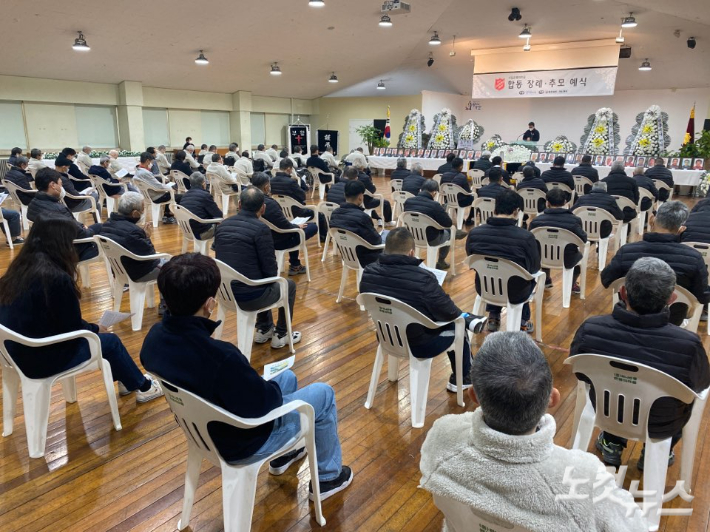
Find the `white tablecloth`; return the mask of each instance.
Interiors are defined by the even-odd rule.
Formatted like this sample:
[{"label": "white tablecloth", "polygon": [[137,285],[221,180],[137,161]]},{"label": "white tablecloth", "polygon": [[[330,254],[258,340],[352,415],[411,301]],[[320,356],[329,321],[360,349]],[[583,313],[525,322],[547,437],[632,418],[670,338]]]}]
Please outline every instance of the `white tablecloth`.
[{"label": "white tablecloth", "polygon": [[[697,187],[704,171],[692,170],[677,170],[673,169],[672,171],[675,185]],[[611,167],[607,166],[594,166],[597,170],[600,178],[604,178],[610,173]],[[551,163],[536,163],[537,167],[544,171],[551,168]],[[631,176],[634,168],[626,168],[627,175]],[[574,166],[570,165],[566,165],[567,170],[571,170]]]},{"label": "white tablecloth", "polygon": [[[446,163],[445,158],[429,158],[407,157],[407,168],[411,168],[412,164],[419,162],[424,170],[436,171],[440,166]],[[396,169],[398,157],[368,156],[368,159],[370,168],[392,170]],[[464,159],[464,168],[468,168],[470,160]]]},{"label": "white tablecloth", "polygon": [[[122,168],[126,169],[130,174],[134,174],[136,166],[139,162],[139,159],[136,157],[119,157],[118,160]],[[43,160],[43,161],[48,167],[53,168],[55,167],[55,160],[51,159]],[[92,161],[93,164],[98,165],[100,160],[97,158],[93,158]]]}]

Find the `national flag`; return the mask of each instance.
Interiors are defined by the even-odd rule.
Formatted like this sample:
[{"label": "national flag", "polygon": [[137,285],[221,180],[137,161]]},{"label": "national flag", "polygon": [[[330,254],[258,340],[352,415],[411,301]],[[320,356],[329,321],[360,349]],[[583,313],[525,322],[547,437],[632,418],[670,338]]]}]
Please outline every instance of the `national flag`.
[{"label": "national flag", "polygon": [[391,132],[390,127],[390,106],[388,106],[387,109],[387,119],[385,127],[384,136],[386,139],[390,139]]},{"label": "national flag", "polygon": [[690,115],[686,132],[683,143],[683,145],[692,144],[694,143],[695,129],[695,103],[692,108]]}]

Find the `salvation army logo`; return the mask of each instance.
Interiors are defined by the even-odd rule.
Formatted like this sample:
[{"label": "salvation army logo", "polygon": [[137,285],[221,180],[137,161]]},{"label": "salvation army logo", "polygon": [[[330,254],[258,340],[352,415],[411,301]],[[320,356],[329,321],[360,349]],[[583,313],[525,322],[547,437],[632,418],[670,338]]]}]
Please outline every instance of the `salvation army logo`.
[{"label": "salvation army logo", "polygon": [[504,90],[505,86],[505,79],[503,78],[496,78],[494,84],[495,89],[498,91]]}]

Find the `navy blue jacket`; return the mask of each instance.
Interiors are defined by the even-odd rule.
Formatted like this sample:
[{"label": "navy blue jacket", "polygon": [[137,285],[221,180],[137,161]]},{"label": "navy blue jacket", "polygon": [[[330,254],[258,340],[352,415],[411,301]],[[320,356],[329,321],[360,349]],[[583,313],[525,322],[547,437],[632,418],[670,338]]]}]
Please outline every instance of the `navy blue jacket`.
[{"label": "navy blue jacket", "polygon": [[426,180],[422,175],[412,173],[403,179],[402,191],[408,192],[417,195],[420,191],[421,187]]},{"label": "navy blue jacket", "polygon": [[[546,184],[541,178],[537,177],[531,178],[523,178],[517,185],[517,190],[519,190],[527,188],[531,188],[543,191],[543,192],[547,193],[548,189]],[[542,212],[545,208],[546,204],[546,200],[542,198],[538,200],[538,212]]]},{"label": "navy blue jacket", "polygon": [[[451,171],[443,174],[440,182],[441,184],[452,183],[459,186],[467,192],[471,192],[471,188],[469,184],[467,176],[463,173]],[[473,202],[475,196],[471,196],[458,193],[457,198],[460,207],[465,207],[470,206]]]},{"label": "navy blue jacket", "polygon": [[404,179],[410,175],[412,175],[411,174],[410,170],[406,169],[407,168],[401,169],[398,168],[393,171],[390,176],[390,179]]},{"label": "navy blue jacket", "polygon": [[[154,246],[144,230],[136,224],[137,221],[115,211],[106,222],[102,224],[100,234],[114,241],[136,255],[144,256],[156,253]],[[121,262],[130,278],[135,281],[146,275],[155,269],[160,264],[158,259],[150,261],[140,261],[128,258],[122,258]]]},{"label": "navy blue jacket", "polygon": [[702,209],[691,213],[685,223],[686,230],[681,233],[681,242],[697,242],[710,244],[710,210],[706,209]]},{"label": "navy blue jacket", "polygon": [[[627,198],[638,204],[639,199],[638,184],[633,178],[627,176],[625,172],[612,172],[601,181],[607,183],[607,193],[613,196],[622,196]],[[632,220],[636,217],[636,211],[630,208],[624,208],[624,222],[628,222]]]},{"label": "navy blue jacket", "polygon": [[342,180],[329,187],[326,196],[327,201],[330,202],[336,203],[339,205],[343,205],[346,201],[344,189],[346,182]]},{"label": "navy blue jacket", "polygon": [[[674,181],[673,174],[671,170],[662,165],[656,165],[647,169],[644,175],[654,180],[659,180],[665,183],[672,189],[674,185]],[[664,190],[659,190],[659,201],[667,201],[669,196],[668,192]]]},{"label": "navy blue jacket", "polygon": [[[417,212],[428,216],[444,228],[451,228],[453,224],[451,218],[441,204],[433,199],[429,192],[421,191],[417,196],[407,199],[404,204],[404,212]],[[444,232],[431,227],[426,227],[426,234],[428,242],[434,241]]]},{"label": "navy blue jacket", "polygon": [[[658,191],[653,180],[647,176],[643,175],[636,175],[632,177],[636,182],[639,188],[644,188],[650,192],[653,196],[654,200],[658,199]],[[641,203],[641,208],[644,212],[648,210],[653,206],[653,201],[645,197]]]},{"label": "navy blue jacket", "polygon": [[501,193],[508,189],[501,184],[496,182],[497,183],[490,183],[478,189],[476,193],[477,197],[491,198],[495,198]]},{"label": "navy blue jacket", "polygon": [[492,164],[489,158],[481,158],[477,160],[474,162],[472,169],[481,170],[485,172],[492,167]]},{"label": "navy blue jacket", "polygon": [[[616,202],[615,198],[606,192],[600,191],[592,191],[577,199],[573,207],[573,211],[580,207],[591,207],[603,209],[610,213],[616,220],[623,220],[623,213]],[[612,226],[609,222],[605,221],[601,223],[600,232],[600,237],[605,238],[611,234]]]},{"label": "navy blue jacket", "polygon": [[[180,205],[196,216],[204,219],[223,218],[223,213],[214,200],[213,196],[205,190],[200,188],[190,189],[182,196]],[[198,235],[210,230],[211,224],[202,224],[190,219],[190,225],[193,231]]]},{"label": "navy blue jacket", "polygon": [[[593,167],[591,163],[580,163],[577,167],[573,168],[570,173],[574,176],[577,175],[585,177],[589,179],[593,183],[598,181],[599,177],[597,169]],[[585,193],[589,193],[586,190]]]},{"label": "navy blue jacket", "polygon": [[[5,176],[5,179],[26,190],[31,190],[32,188],[31,184],[34,180],[29,172],[21,170],[20,167],[12,166]],[[24,205],[28,205],[34,196],[34,194],[26,194],[18,191],[18,196],[20,200]]]},{"label": "navy blue jacket", "polygon": [[[583,242],[587,242],[587,236],[580,218],[573,214],[571,210],[563,208],[549,208],[544,210],[543,214],[537,215],[530,224],[529,229],[532,230],[539,227],[548,227],[568,230],[580,238]],[[577,247],[573,245],[567,245],[564,251],[564,263],[566,268],[570,268],[576,265],[582,259],[583,255]]]},{"label": "navy blue jacket", "polygon": [[[284,215],[280,205],[277,201],[270,197],[265,197],[265,211],[262,217],[270,223],[280,229],[290,229],[298,227],[291,223]],[[271,231],[275,249],[285,249],[292,246],[293,233],[285,234],[273,231]]]},{"label": "navy blue jacket", "polygon": [[[503,181],[508,184],[511,184],[511,179],[509,173],[505,169],[500,166],[496,167],[501,170],[502,178]],[[495,166],[491,166],[485,173],[485,177],[489,177],[490,170]]]},{"label": "navy blue jacket", "polygon": [[299,184],[300,179],[297,181],[287,174],[283,172],[277,172],[275,176],[271,178],[270,182],[271,186],[271,193],[274,195],[283,195],[288,196],[305,205],[306,197],[305,191],[303,189]]},{"label": "navy blue jacket", "polygon": [[[356,234],[372,245],[379,245],[383,243],[380,234],[375,230],[371,218],[365,213],[363,208],[352,203],[344,203],[341,207],[332,212],[330,223],[330,227],[344,229]],[[381,250],[369,250],[359,247],[356,250],[359,262],[363,267],[377,260],[381,253]]]},{"label": "navy blue jacket", "polygon": [[[102,178],[107,181],[113,183],[119,183],[118,179],[114,178],[105,168],[99,165],[92,165],[87,172],[91,175],[95,175]],[[108,196],[112,196],[117,195],[122,193],[124,189],[120,186],[116,186],[102,185],[105,192]]]},{"label": "navy blue jacket", "polygon": [[[321,157],[317,156],[310,156],[306,162],[306,167],[312,167],[317,168],[329,174],[332,173],[328,165]],[[319,178],[322,183],[328,183],[332,181],[332,178],[329,176],[322,176],[322,174]]]},{"label": "navy blue jacket", "polygon": [[552,167],[544,172],[542,172],[541,176],[542,180],[546,183],[555,182],[559,182],[565,184],[570,187],[573,192],[575,188],[574,181],[571,173],[563,168]]}]

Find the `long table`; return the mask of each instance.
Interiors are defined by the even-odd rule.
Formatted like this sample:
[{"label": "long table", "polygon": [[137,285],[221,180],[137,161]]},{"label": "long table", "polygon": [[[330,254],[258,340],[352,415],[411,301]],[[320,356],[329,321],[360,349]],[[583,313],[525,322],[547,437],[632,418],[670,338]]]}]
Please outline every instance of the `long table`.
[{"label": "long table", "polygon": [[[689,186],[694,187],[698,186],[701,178],[705,171],[693,170],[685,170],[671,169],[673,176],[675,185],[682,186]],[[607,166],[594,166],[597,170],[600,178],[604,178],[610,173],[611,167]],[[544,171],[551,168],[551,163],[536,163],[537,167]],[[631,176],[633,171],[633,167],[625,168],[627,175]],[[571,165],[566,165],[566,169],[570,170],[574,167]]]},{"label": "long table", "polygon": [[[421,163],[423,170],[435,171],[442,165],[446,163],[446,159],[442,158],[430,158],[406,157],[408,168],[415,163]],[[368,159],[370,168],[379,169],[392,170],[396,169],[398,157],[368,156]],[[468,168],[470,160],[464,158],[464,168]]]}]

